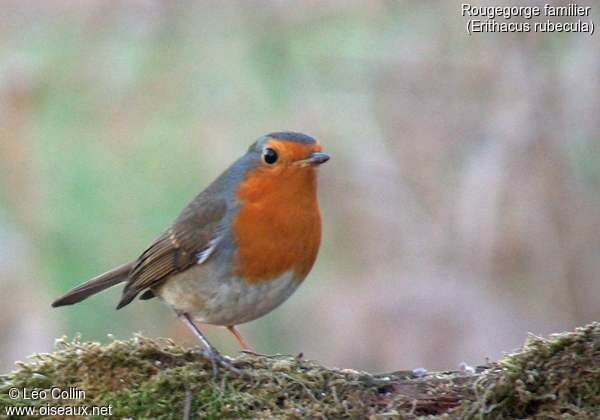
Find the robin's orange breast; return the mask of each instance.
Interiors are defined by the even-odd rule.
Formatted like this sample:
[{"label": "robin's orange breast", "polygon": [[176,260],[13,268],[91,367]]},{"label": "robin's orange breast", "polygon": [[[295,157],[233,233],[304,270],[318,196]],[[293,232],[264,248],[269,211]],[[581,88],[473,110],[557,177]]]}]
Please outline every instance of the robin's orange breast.
[{"label": "robin's orange breast", "polygon": [[234,266],[234,273],[249,283],[257,283],[266,282],[279,277],[290,270],[297,281],[302,281],[310,271],[315,261],[321,241],[321,217],[316,194],[316,173],[313,169],[290,165],[275,171],[259,167],[248,174],[237,190],[237,197],[242,205],[233,222],[232,231],[238,250]]}]

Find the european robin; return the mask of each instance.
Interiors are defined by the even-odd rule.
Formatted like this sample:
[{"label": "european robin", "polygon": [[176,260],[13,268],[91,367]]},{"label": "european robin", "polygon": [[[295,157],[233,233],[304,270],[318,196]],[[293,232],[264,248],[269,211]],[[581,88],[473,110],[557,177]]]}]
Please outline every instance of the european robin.
[{"label": "european robin", "polygon": [[321,241],[321,217],[317,197],[317,167],[330,159],[322,152],[319,142],[307,135],[291,132],[278,132],[265,135],[250,146],[248,151],[187,205],[171,226],[154,241],[136,260],[113,269],[82,284],[52,303],[53,307],[73,304],[116,284],[126,283],[117,310],[128,304],[139,294],[142,300],[158,297],[176,312],[177,316],[193,331],[205,349],[199,352],[210,360],[216,375],[219,366],[236,370],[209,342],[194,322],[225,326],[232,332],[243,348],[249,347],[235,326],[259,318],[277,307],[291,295],[308,275],[315,261]]}]

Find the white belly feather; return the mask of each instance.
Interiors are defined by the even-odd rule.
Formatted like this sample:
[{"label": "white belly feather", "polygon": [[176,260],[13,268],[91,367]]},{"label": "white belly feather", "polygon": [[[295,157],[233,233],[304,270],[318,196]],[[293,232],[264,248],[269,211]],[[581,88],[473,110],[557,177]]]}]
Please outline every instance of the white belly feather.
[{"label": "white belly feather", "polygon": [[193,267],[173,277],[156,290],[156,294],[177,311],[187,313],[198,322],[219,325],[236,325],[254,320],[266,314],[284,302],[297,288],[300,282],[294,279],[293,271],[287,272],[272,281],[249,284],[237,277],[220,278],[212,272],[210,264]]}]

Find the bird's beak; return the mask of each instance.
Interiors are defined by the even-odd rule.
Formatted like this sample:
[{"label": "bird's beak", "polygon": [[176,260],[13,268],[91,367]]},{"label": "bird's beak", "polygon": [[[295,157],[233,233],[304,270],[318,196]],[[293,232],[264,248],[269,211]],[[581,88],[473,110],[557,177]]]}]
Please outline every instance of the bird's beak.
[{"label": "bird's beak", "polygon": [[313,153],[307,158],[298,162],[302,165],[300,166],[317,166],[322,164],[326,162],[331,158],[328,154],[319,152],[314,152],[316,153]]}]

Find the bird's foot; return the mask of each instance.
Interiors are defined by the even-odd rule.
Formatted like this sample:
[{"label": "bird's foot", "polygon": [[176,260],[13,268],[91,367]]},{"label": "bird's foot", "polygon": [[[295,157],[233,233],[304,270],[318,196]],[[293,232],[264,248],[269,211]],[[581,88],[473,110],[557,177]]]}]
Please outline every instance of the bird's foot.
[{"label": "bird's foot", "polygon": [[210,361],[212,368],[213,380],[218,378],[220,367],[232,373],[237,376],[249,376],[247,373],[240,369],[236,368],[233,364],[228,358],[223,356],[218,352],[214,348],[212,351],[208,351],[201,347],[196,350],[204,359]]},{"label": "bird's foot", "polygon": [[244,349],[240,350],[240,353],[249,355],[254,356],[265,357],[269,357],[269,355],[261,353],[259,353],[253,350],[249,349]]}]

